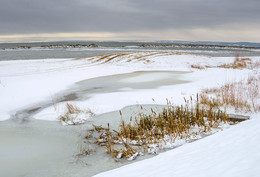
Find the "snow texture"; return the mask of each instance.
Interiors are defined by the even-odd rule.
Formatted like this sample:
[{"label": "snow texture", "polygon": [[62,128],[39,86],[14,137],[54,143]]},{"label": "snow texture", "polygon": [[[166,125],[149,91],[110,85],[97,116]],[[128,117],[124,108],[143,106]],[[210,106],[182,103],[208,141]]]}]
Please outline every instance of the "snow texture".
[{"label": "snow texture", "polygon": [[[166,104],[166,97],[176,104],[183,104],[183,97],[193,96],[199,91],[204,88],[210,88],[219,86],[230,81],[239,81],[247,78],[249,74],[259,73],[259,71],[250,70],[246,69],[238,70],[218,68],[211,68],[204,70],[191,69],[191,65],[214,66],[233,62],[234,58],[230,57],[211,57],[192,55],[181,55],[157,56],[145,57],[151,61],[148,64],[141,61],[129,62],[124,58],[102,64],[86,59],[55,59],[16,61],[0,61],[0,120],[4,120],[8,119],[17,111],[44,100],[52,101],[58,111],[52,107],[47,108],[33,117],[39,119],[56,121],[59,115],[64,111],[63,108],[66,103],[55,103],[51,96],[69,87],[72,84],[82,80],[117,74],[128,73],[136,71],[188,71],[189,73],[180,76],[180,79],[191,82],[170,86],[163,86],[155,89],[139,90],[134,90],[127,88],[123,89],[123,92],[103,93],[93,95],[88,100],[79,101],[72,103],[82,108],[88,108],[97,114],[103,113],[120,109],[128,105],[137,104]],[[141,177],[163,176],[194,177],[257,177],[260,173],[260,122],[259,113],[251,114],[251,120],[243,122],[215,134],[191,143],[187,143],[182,146],[158,155],[152,158],[141,161],[116,169],[96,175],[96,177],[136,176]],[[132,78],[121,81],[123,82],[143,82],[149,80],[151,76],[147,75],[139,78]],[[255,61],[260,61],[260,57],[249,57]],[[164,76],[155,76],[154,80]]]},{"label": "snow texture", "polygon": [[128,177],[132,176],[145,177],[157,176],[164,177],[174,176],[181,177],[220,177],[244,177],[248,176],[253,177],[258,177],[260,173],[260,152],[259,154],[260,146],[260,124],[259,113],[258,116],[251,120],[243,122],[223,131],[191,143],[186,144],[177,148],[158,155],[152,158],[141,161],[113,170],[96,175],[95,177]]}]

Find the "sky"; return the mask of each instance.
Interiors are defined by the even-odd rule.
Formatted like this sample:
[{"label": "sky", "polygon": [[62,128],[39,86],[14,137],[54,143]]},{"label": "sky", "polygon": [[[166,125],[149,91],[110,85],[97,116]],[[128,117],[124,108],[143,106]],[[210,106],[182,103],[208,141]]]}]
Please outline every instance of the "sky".
[{"label": "sky", "polygon": [[145,41],[168,40],[197,41],[252,42],[260,42],[260,0],[0,0],[0,42],[42,41],[73,40],[96,40],[100,41],[115,40],[136,40]]}]

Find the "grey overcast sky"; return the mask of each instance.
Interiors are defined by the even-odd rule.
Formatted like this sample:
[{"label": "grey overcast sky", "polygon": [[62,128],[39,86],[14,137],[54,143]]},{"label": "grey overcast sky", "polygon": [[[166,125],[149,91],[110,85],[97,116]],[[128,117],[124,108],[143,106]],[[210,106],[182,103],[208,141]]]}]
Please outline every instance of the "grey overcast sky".
[{"label": "grey overcast sky", "polygon": [[237,41],[260,42],[260,0],[0,0],[0,42],[37,41],[64,40],[142,40],[146,41],[163,40],[185,40],[208,41],[228,41],[233,42]]}]

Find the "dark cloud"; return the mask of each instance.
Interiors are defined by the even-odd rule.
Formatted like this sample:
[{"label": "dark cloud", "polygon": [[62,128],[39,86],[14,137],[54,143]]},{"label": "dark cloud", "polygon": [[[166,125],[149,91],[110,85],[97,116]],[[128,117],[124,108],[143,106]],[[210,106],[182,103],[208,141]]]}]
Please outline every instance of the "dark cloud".
[{"label": "dark cloud", "polygon": [[0,34],[18,34],[41,33],[72,32],[119,32],[147,30],[180,29],[205,28],[219,27],[227,25],[242,25],[259,24],[260,14],[259,8],[260,4],[260,0],[141,0],[53,0],[0,0]]}]

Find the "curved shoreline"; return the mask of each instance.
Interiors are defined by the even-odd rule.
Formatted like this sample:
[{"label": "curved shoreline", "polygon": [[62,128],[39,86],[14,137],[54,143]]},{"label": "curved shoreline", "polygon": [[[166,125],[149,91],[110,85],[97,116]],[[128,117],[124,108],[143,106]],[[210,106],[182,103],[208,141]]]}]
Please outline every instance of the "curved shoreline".
[{"label": "curved shoreline", "polygon": [[[94,144],[88,144],[84,143],[84,137],[89,129],[93,128],[92,124],[105,126],[109,123],[112,128],[117,129],[119,124],[123,118],[127,123],[130,119],[130,117],[143,111],[145,113],[149,114],[151,109],[160,110],[166,106],[160,105],[142,105],[143,109],[141,110],[140,105],[131,105],[121,109],[123,116],[120,116],[119,111],[115,111],[98,115],[89,119],[85,124],[74,126],[62,126],[59,122],[47,121],[31,119],[25,122],[19,122],[12,120],[8,120],[0,122],[0,156],[4,158],[0,159],[1,164],[0,169],[2,175],[15,176],[22,174],[29,177],[34,176],[42,177],[47,175],[50,176],[68,176],[75,175],[89,177],[99,173],[120,167],[132,163],[136,161],[130,161],[124,160],[116,163],[113,158],[106,153],[105,149]],[[80,152],[80,148],[89,148],[95,150],[89,156],[76,156]],[[144,159],[154,157],[151,155],[146,155],[139,158],[137,161]],[[40,164],[38,159],[41,159]],[[12,170],[14,167],[16,170]]]},{"label": "curved shoreline", "polygon": [[[153,89],[158,87],[178,84],[189,83],[190,81],[181,80],[180,77],[182,75],[190,72],[174,71],[138,71],[125,74],[117,74],[115,75],[98,77],[90,79],[83,80],[73,84],[69,88],[54,95],[52,99],[57,103],[73,101],[86,101],[94,95],[107,93],[122,92],[132,90]],[[20,121],[26,121],[31,118],[38,113],[51,106],[53,106],[53,101],[44,101],[33,105],[17,111],[13,114],[12,114],[11,118]],[[125,90],[123,89],[128,88]]]}]

